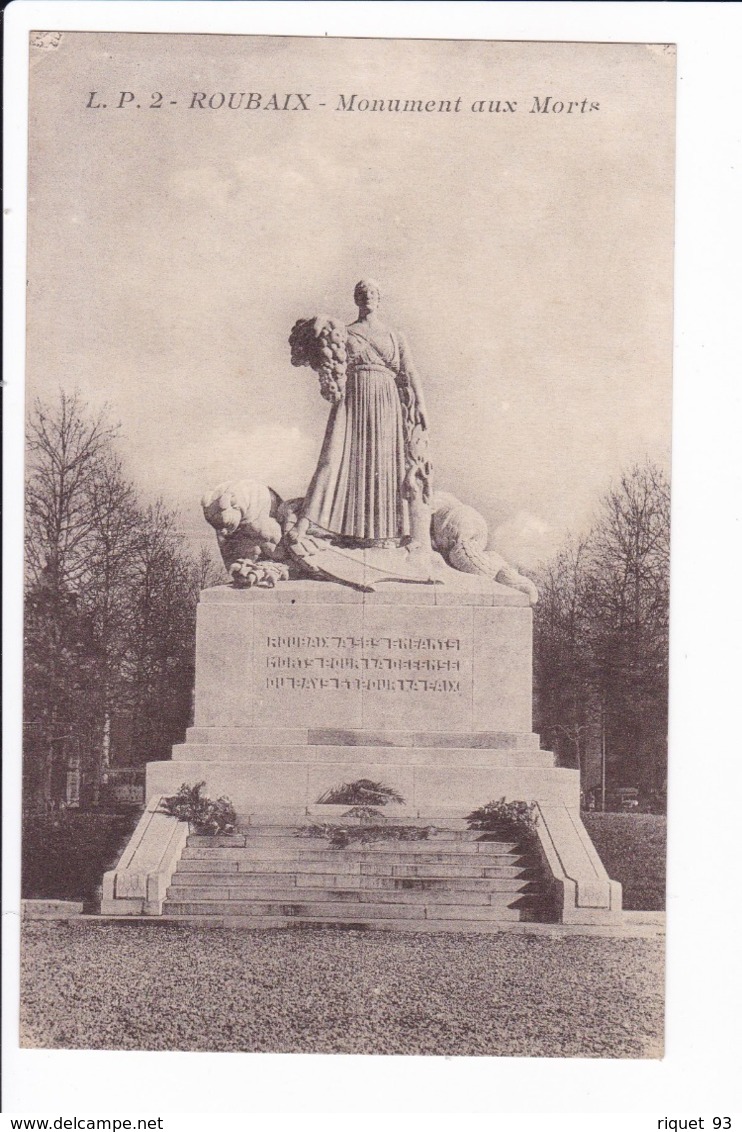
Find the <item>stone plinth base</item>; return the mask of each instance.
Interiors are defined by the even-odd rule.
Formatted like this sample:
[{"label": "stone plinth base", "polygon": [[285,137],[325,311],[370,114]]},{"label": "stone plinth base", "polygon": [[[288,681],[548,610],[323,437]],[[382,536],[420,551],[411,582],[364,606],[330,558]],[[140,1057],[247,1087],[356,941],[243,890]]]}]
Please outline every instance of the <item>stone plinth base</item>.
[{"label": "stone plinth base", "polygon": [[[461,749],[447,752],[453,758],[445,762],[438,749],[386,748],[306,748],[301,761],[293,761],[280,751],[273,758],[269,749],[261,749],[261,759],[181,759],[147,764],[147,798],[174,793],[183,782],[194,783],[205,779],[209,796],[228,795],[238,812],[246,817],[272,808],[305,814],[329,788],[364,778],[393,788],[405,798],[405,805],[393,807],[396,814],[425,817],[430,811],[447,811],[461,817],[480,805],[503,796],[510,800],[557,802],[579,811],[579,772],[553,766],[553,755],[535,750],[532,762],[516,761],[512,753]],[[552,765],[543,765],[545,754]]]},{"label": "stone plinth base", "polygon": [[195,723],[169,761],[148,764],[146,782],[151,818],[126,869],[109,878],[106,909],[140,900],[155,908],[172,859],[163,849],[154,808],[161,796],[175,793],[181,784],[205,781],[209,796],[228,795],[244,823],[296,826],[318,811],[318,799],[331,788],[363,778],[394,788],[405,801],[388,809],[391,815],[460,828],[468,812],[498,798],[537,803],[539,848],[563,922],[604,922],[620,915],[620,888],[609,881],[579,818],[579,773],[556,765],[553,754],[541,750],[531,728],[531,610],[524,595],[478,576],[458,574],[444,584],[383,583],[372,593],[322,581],[291,581],[269,589],[219,587],[202,592],[197,622]]},{"label": "stone plinth base", "polygon": [[210,794],[228,794],[239,812],[246,815],[274,807],[288,812],[307,810],[328,788],[363,777],[385,783],[405,797],[404,811],[412,815],[444,810],[461,815],[495,797],[540,799],[578,806],[576,773],[555,767],[552,754],[538,750],[538,737],[531,732],[531,611],[525,596],[484,577],[448,572],[446,584],[380,583],[375,593],[323,581],[290,581],[270,589],[218,587],[203,592],[198,610],[195,721],[185,744],[175,747],[172,762],[148,765],[147,797],[174,791],[182,782],[206,780]]}]

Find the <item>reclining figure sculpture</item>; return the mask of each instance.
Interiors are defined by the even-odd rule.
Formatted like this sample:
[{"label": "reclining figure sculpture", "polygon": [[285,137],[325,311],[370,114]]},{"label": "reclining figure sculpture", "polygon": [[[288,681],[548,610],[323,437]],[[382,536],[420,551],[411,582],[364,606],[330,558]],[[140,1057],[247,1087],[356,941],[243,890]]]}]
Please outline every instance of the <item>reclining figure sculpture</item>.
[{"label": "reclining figure sculpture", "polygon": [[[302,510],[302,499],[283,501],[275,490],[254,480],[243,479],[223,483],[202,498],[204,517],[214,529],[225,567],[236,586],[272,586],[292,575],[298,577],[317,576],[334,578],[317,564],[325,533],[309,525],[303,540],[315,552],[311,555],[291,536]],[[530,579],[516,570],[496,551],[487,549],[488,529],[483,516],[451,494],[442,492],[432,495],[431,540],[433,550],[439,553],[451,568],[467,573],[483,575],[525,593],[533,605],[538,599],[536,588]]]}]

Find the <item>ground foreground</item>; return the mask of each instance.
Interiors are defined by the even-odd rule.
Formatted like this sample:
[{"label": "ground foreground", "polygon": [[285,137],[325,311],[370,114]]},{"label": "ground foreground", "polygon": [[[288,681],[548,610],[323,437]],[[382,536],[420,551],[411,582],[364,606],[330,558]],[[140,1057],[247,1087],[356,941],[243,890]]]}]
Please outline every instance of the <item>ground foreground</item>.
[{"label": "ground foreground", "polygon": [[530,935],[418,934],[332,930],[246,930],[166,924],[113,924],[82,921],[25,924],[21,970],[21,1042],[29,1047],[218,1051],[593,1057],[661,1057],[663,1018],[663,940]]}]

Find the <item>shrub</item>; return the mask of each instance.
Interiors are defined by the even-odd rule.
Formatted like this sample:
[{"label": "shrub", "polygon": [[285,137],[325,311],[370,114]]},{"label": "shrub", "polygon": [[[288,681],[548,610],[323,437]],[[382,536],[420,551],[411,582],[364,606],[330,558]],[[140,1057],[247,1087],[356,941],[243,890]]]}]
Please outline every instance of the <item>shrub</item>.
[{"label": "shrub", "polygon": [[513,801],[508,802],[503,798],[491,801],[467,815],[466,820],[470,829],[474,830],[532,836],[537,822],[536,807],[535,802]]},{"label": "shrub", "polygon": [[364,826],[366,827],[380,825],[386,823],[387,819],[381,811],[372,806],[360,805],[352,807],[342,815],[343,819],[355,819],[359,826]]},{"label": "shrub", "polygon": [[183,783],[177,794],[162,800],[162,811],[183,821],[187,821],[198,834],[213,835],[233,832],[236,822],[236,813],[229,799],[225,797],[221,797],[214,801],[201,793],[206,784],[202,781],[193,786]]},{"label": "shrub", "polygon": [[330,788],[319,797],[316,804],[330,804],[347,805],[357,807],[373,807],[386,805],[390,802],[397,803],[403,803],[404,799],[396,790],[381,783],[365,779],[358,779],[351,783],[346,783]]}]

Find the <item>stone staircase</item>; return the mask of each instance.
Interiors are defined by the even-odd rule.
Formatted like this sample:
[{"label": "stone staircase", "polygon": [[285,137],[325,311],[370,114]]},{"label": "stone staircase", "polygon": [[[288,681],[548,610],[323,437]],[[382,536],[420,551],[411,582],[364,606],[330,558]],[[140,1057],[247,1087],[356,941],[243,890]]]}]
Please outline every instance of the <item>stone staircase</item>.
[{"label": "stone staircase", "polygon": [[246,923],[254,927],[333,926],[419,930],[495,930],[502,921],[552,921],[547,882],[537,860],[524,845],[496,834],[484,834],[462,828],[435,828],[424,841],[385,840],[334,848],[324,839],[301,837],[296,827],[252,824],[233,834],[219,837],[189,836],[167,892],[162,915]]}]

